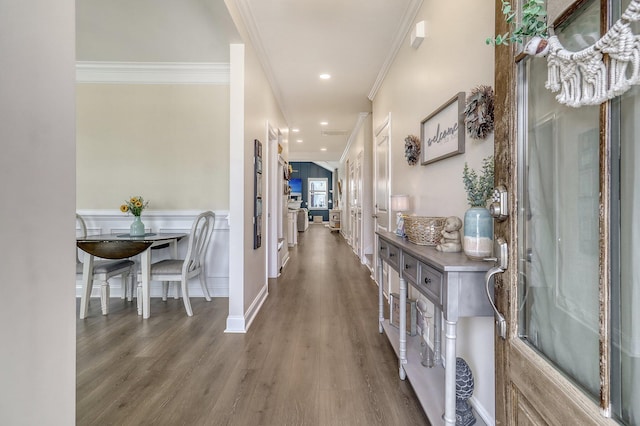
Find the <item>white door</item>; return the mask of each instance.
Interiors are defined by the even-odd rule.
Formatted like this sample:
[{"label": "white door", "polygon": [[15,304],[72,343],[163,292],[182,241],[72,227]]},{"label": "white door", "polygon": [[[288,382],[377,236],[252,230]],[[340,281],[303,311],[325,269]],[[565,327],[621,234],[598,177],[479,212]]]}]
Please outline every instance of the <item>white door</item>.
[{"label": "white door", "polygon": [[267,184],[266,182],[267,193],[266,198],[268,205],[264,206],[267,212],[267,228],[266,233],[267,239],[266,243],[267,251],[267,269],[269,278],[274,278],[278,276],[280,267],[278,253],[278,233],[280,205],[282,201],[282,188],[279,187],[278,178],[279,163],[278,156],[278,135],[269,123],[268,128],[267,161],[266,163],[267,175]]},{"label": "white door", "polygon": [[357,226],[357,215],[358,203],[359,203],[357,190],[356,167],[355,163],[350,163],[349,170],[349,198],[350,202],[349,207],[350,235],[351,237],[349,242],[355,253],[359,238],[359,230]]},{"label": "white door", "polygon": [[[374,193],[374,227],[375,231],[387,231],[389,228],[389,184],[389,156],[391,128],[391,113],[385,119],[375,130],[374,135],[375,150],[374,148],[374,180],[375,184]],[[379,265],[378,252],[378,245],[377,238],[375,238],[374,265],[374,271],[379,271],[378,267],[382,265],[383,282],[388,283],[386,264]],[[381,277],[376,273],[376,279],[380,280]],[[387,295],[388,297],[388,289],[383,289]]]},{"label": "white door", "polygon": [[[539,424],[568,425],[615,424],[612,418],[625,424],[640,424],[640,315],[637,306],[640,296],[640,224],[640,173],[639,125],[640,87],[636,86],[624,94],[599,106],[570,107],[561,105],[545,86],[548,76],[546,59],[533,57],[515,57],[513,49],[498,47],[496,53],[496,125],[495,133],[496,184],[506,185],[509,197],[509,218],[495,226],[496,237],[503,237],[509,245],[508,270],[496,276],[495,289],[498,308],[506,318],[506,339],[496,335],[496,419],[498,424],[535,425]],[[578,52],[598,40],[600,28],[607,28],[609,13],[616,18],[629,2],[586,0],[568,12],[555,26],[555,32],[567,49]],[[502,34],[507,30],[498,19],[495,34]],[[640,26],[636,24],[633,31],[639,35]]]},{"label": "white door", "polygon": [[356,240],[354,247],[354,251],[360,260],[364,263],[363,254],[363,240],[362,236],[363,230],[362,212],[363,210],[362,201],[363,187],[362,170],[363,152],[360,152],[357,156],[355,170],[354,169],[355,189],[356,195],[355,218]]}]

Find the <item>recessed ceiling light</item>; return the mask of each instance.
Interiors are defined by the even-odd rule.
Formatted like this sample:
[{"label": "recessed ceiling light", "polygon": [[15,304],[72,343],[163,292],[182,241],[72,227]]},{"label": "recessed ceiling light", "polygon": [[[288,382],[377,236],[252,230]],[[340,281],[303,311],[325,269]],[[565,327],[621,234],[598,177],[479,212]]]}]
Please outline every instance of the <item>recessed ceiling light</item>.
[{"label": "recessed ceiling light", "polygon": [[301,139],[297,139],[296,141],[297,143],[301,143],[304,141]]},{"label": "recessed ceiling light", "polygon": [[328,124],[328,122],[327,121],[324,121],[320,122],[320,125],[325,126],[329,125]]},{"label": "recessed ceiling light", "polygon": [[292,128],[292,132],[297,133],[300,131],[298,128]]},{"label": "recessed ceiling light", "polygon": [[331,78],[331,75],[326,73],[320,74],[320,79],[326,80]]},{"label": "recessed ceiling light", "polygon": [[327,148],[322,148],[319,150],[323,151],[327,151]]}]

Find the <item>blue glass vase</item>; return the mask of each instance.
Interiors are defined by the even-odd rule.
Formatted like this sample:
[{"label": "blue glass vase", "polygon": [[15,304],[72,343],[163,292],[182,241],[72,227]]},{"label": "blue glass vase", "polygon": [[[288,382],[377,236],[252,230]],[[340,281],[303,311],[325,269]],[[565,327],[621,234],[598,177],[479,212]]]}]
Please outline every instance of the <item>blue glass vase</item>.
[{"label": "blue glass vase", "polygon": [[474,260],[481,260],[491,256],[493,248],[493,220],[487,208],[481,207],[472,207],[465,213],[464,220],[464,251],[467,256]]},{"label": "blue glass vase", "polygon": [[144,236],[145,234],[145,228],[144,224],[141,220],[141,216],[134,216],[134,220],[131,225],[130,228],[130,235],[133,236]]}]

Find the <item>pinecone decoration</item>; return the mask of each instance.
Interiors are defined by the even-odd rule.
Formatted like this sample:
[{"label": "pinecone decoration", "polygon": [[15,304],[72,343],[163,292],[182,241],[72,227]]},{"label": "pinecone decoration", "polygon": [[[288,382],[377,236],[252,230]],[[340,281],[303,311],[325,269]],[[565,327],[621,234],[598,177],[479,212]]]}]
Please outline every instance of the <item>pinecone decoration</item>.
[{"label": "pinecone decoration", "polygon": [[456,426],[470,426],[475,424],[476,420],[470,405],[467,403],[468,399],[472,396],[474,388],[474,379],[470,367],[463,358],[457,357],[456,360]]}]

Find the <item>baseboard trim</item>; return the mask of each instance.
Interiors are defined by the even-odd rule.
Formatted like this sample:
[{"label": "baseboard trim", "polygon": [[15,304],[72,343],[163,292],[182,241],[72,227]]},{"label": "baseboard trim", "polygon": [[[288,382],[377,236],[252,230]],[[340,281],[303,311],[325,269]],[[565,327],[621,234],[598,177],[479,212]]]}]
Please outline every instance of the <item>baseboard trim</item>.
[{"label": "baseboard trim", "polygon": [[227,327],[224,332],[227,333],[246,333],[245,326],[245,320],[244,316],[231,316],[231,315],[227,317]]},{"label": "baseboard trim", "polygon": [[264,285],[259,293],[254,300],[249,308],[245,314],[246,322],[246,329],[248,330],[261,308],[268,296],[268,285]]}]

